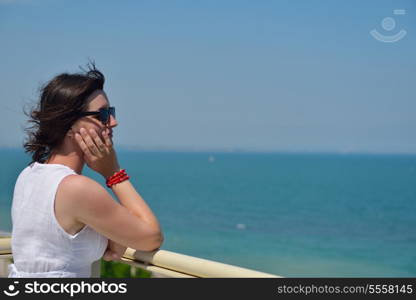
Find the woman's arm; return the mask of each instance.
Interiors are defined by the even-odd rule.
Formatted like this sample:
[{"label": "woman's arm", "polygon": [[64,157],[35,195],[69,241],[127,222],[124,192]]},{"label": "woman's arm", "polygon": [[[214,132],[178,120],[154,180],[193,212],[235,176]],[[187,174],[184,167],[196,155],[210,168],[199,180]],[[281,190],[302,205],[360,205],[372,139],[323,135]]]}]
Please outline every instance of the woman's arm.
[{"label": "woman's arm", "polygon": [[[76,135],[76,139],[80,147],[84,153],[84,159],[88,166],[106,178],[112,175],[120,170],[116,154],[111,140],[108,135],[103,134],[104,142],[95,130],[91,129],[89,132],[81,127],[80,131],[81,135]],[[150,228],[156,232],[160,232],[161,236],[161,240],[163,240],[160,224],[150,208],[144,200],[139,194],[129,180],[126,180],[120,183],[112,185],[112,190],[122,205],[127,208],[130,212],[138,217],[148,224]]]},{"label": "woman's arm", "polygon": [[103,259],[107,261],[115,260],[119,260],[123,255],[125,252],[127,248],[127,247],[121,245],[109,239],[108,238],[108,243],[107,248],[103,256]]},{"label": "woman's arm", "polygon": [[[103,133],[103,139],[98,135],[96,131],[92,129],[89,132],[81,127],[80,134],[75,134],[75,138],[84,155],[84,160],[90,168],[102,175],[105,178],[109,177],[120,170],[117,158],[111,139],[107,134]],[[120,183],[112,185],[112,191],[118,199],[121,205],[125,207],[130,213],[136,216],[144,223],[148,225],[148,228],[154,237],[155,244],[160,246],[164,240],[160,225],[156,217],[150,208],[144,200],[139,194],[129,180],[126,180]]]}]

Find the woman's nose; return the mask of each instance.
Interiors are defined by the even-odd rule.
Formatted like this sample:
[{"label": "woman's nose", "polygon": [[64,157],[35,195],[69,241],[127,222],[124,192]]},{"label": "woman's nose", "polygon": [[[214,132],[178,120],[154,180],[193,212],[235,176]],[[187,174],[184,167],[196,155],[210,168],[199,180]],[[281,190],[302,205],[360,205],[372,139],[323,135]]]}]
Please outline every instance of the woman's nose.
[{"label": "woman's nose", "polygon": [[111,115],[110,116],[110,121],[108,125],[108,127],[113,128],[111,127],[116,127],[118,124],[117,120]]}]

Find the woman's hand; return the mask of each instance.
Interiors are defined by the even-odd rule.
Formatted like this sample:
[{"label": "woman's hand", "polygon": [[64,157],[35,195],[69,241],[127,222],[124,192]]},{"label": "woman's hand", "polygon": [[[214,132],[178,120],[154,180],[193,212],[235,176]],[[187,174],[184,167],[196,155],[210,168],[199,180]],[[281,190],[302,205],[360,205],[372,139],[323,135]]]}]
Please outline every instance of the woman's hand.
[{"label": "woman's hand", "polygon": [[125,252],[127,248],[109,239],[108,238],[108,243],[107,248],[103,256],[104,261],[118,260],[122,257]]},{"label": "woman's hand", "polygon": [[97,172],[106,178],[112,175],[120,169],[115,151],[113,147],[113,144],[109,136],[108,136],[104,130],[102,134],[104,140],[100,137],[94,129],[87,130],[81,127],[80,133],[82,134],[76,133],[74,138],[83,152],[84,156],[84,160],[88,166],[93,170]]}]

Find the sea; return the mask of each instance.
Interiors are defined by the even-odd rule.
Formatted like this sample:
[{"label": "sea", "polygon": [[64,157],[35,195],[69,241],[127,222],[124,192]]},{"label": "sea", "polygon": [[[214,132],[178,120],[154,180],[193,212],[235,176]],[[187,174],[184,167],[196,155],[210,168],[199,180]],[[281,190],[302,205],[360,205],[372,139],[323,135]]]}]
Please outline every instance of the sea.
[{"label": "sea", "polygon": [[[119,150],[118,157],[121,167],[126,169],[132,183],[157,216],[161,224],[165,239],[162,249],[288,277],[416,277],[416,155],[298,153],[196,152],[143,151]],[[0,231],[11,232],[12,226],[10,211],[16,178],[31,160],[21,149],[1,149],[0,154]],[[105,186],[101,176],[85,166],[83,174],[96,180]]]}]

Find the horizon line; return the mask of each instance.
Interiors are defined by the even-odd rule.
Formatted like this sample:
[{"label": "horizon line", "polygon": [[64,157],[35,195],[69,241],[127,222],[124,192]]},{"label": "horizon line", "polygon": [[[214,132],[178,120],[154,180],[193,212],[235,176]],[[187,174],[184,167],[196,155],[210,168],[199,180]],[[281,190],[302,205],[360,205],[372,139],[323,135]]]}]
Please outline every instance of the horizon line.
[{"label": "horizon line", "polygon": [[[350,155],[405,155],[412,156],[416,155],[416,152],[389,152],[362,150],[278,150],[280,149],[268,150],[241,148],[237,147],[233,148],[229,147],[223,148],[204,148],[182,147],[149,147],[127,146],[119,145],[117,151],[125,152],[160,152],[165,153],[169,152],[182,153],[216,153],[220,154],[226,153],[230,154],[234,153],[259,154],[315,154]],[[0,146],[0,150],[18,150],[24,152],[23,147],[11,146]]]}]

